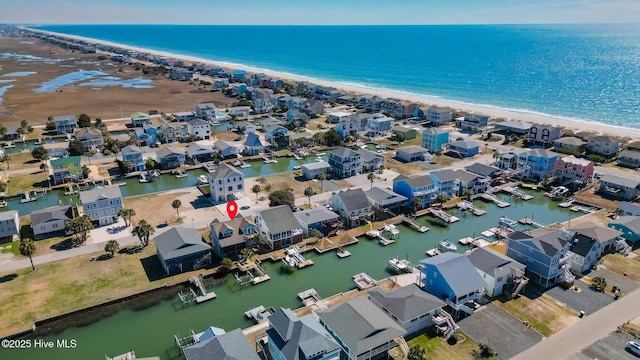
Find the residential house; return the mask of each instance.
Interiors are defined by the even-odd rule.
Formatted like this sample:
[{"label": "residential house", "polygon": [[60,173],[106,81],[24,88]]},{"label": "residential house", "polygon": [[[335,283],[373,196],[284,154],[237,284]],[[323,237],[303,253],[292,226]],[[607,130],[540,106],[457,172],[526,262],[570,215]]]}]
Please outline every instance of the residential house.
[{"label": "residential house", "polygon": [[298,318],[290,309],[280,308],[273,314],[269,316],[269,327],[266,332],[268,337],[267,345],[270,357],[275,360],[340,360],[341,347],[338,343],[319,322],[312,313]]},{"label": "residential house", "polygon": [[429,258],[420,261],[418,280],[418,286],[429,293],[440,299],[443,299],[452,309],[472,314],[474,311],[465,304],[483,299],[486,293],[485,287],[485,283],[483,279],[466,256],[462,254],[451,252],[446,252],[439,255]]},{"label": "residential house", "polygon": [[459,195],[459,185],[458,174],[456,171],[449,169],[440,169],[442,170],[433,171],[428,174],[433,180],[438,191],[445,194],[450,198],[455,197]]},{"label": "residential house", "polygon": [[467,254],[467,257],[485,283],[487,295],[494,298],[508,292],[509,297],[522,290],[516,288],[520,281],[529,281],[524,277],[526,266],[496,251],[489,247],[479,247]]},{"label": "residential house", "polygon": [[444,301],[433,295],[423,290],[415,284],[410,284],[394,290],[386,292],[378,286],[368,292],[368,297],[371,302],[386,313],[390,315],[409,335],[437,324],[434,319],[446,305]]},{"label": "residential house", "polygon": [[151,116],[148,114],[140,112],[136,112],[130,116],[131,122],[131,126],[134,127],[143,127],[144,124],[151,124]]},{"label": "residential house", "polygon": [[180,124],[167,122],[165,121],[160,125],[159,134],[162,134],[162,142],[167,143],[171,143],[183,140],[182,126]]},{"label": "residential house", "polygon": [[80,141],[89,149],[93,150],[104,147],[104,142],[102,133],[99,129],[93,128],[82,128],[75,131],[75,136],[76,140]]},{"label": "residential house", "polygon": [[394,120],[393,118],[383,115],[385,114],[378,113],[371,117],[367,120],[367,124],[365,128],[365,135],[370,139],[376,139],[387,135],[390,130]]},{"label": "residential house", "polygon": [[416,146],[412,145],[413,146],[407,146],[396,149],[396,158],[405,162],[424,161],[429,162],[433,159],[431,155],[426,148],[420,146]]},{"label": "residential house", "polygon": [[207,162],[213,160],[214,151],[211,147],[202,145],[197,143],[195,143],[185,148],[185,153],[187,157],[191,159],[194,163],[197,162]]},{"label": "residential house", "polygon": [[463,130],[471,131],[476,132],[483,130],[484,128],[488,126],[489,116],[478,114],[466,114],[460,124]]},{"label": "residential house", "polygon": [[[215,121],[217,118],[218,109],[214,103],[200,103],[196,105],[195,112],[196,118],[202,119],[208,121]],[[224,79],[227,80],[227,86],[228,84],[228,79]]]},{"label": "residential house", "polygon": [[618,139],[607,136],[596,136],[591,138],[587,139],[587,143],[586,147],[588,151],[608,158],[617,155],[621,148],[622,144]]},{"label": "residential house", "polygon": [[327,114],[327,121],[328,119],[330,123],[339,123],[343,121],[346,121],[349,117],[353,115],[352,113],[348,112],[336,111],[338,112],[331,112]]},{"label": "residential house", "polygon": [[[497,162],[497,168],[504,170],[514,170],[518,169],[518,161],[520,155],[529,151],[525,149],[519,149],[517,150],[511,150],[500,153],[500,156]],[[555,162],[554,165],[555,167]]]},{"label": "residential house", "polygon": [[244,335],[241,329],[238,328],[230,332],[215,336],[209,336],[205,339],[200,338],[199,341],[182,349],[184,356],[186,360],[195,360],[214,359],[233,360],[237,359],[248,360],[258,360],[262,359],[257,354],[252,346]]},{"label": "residential house", "polygon": [[568,229],[568,233],[575,233],[583,235],[596,240],[600,243],[603,253],[613,249],[618,238],[622,233],[618,230],[603,226],[592,221],[587,221]]},{"label": "residential house", "polygon": [[249,132],[244,142],[244,153],[251,156],[258,155],[263,152],[264,146],[255,132]]},{"label": "residential house", "polygon": [[174,68],[176,67],[169,69],[169,80],[173,80],[188,81],[192,79],[194,74],[190,71],[186,69],[182,68]]},{"label": "residential house", "polygon": [[91,219],[94,224],[99,226],[108,225],[117,222],[119,209],[120,211],[123,207],[120,187],[97,187],[87,191],[80,192],[80,201],[82,205],[82,213],[90,216]]},{"label": "residential house", "polygon": [[432,154],[443,149],[444,146],[449,143],[449,131],[437,128],[430,128],[422,131],[422,147],[426,148]]},{"label": "residential house", "polygon": [[335,193],[330,197],[329,202],[333,210],[339,214],[342,223],[348,228],[356,227],[365,222],[362,220],[372,216],[371,205],[367,197],[363,190],[359,188],[353,188]]},{"label": "residential house", "polygon": [[621,216],[640,216],[640,205],[638,204],[632,203],[625,201],[621,201],[623,202],[620,202],[617,208],[617,214]]},{"label": "residential house", "polygon": [[225,89],[229,87],[229,79],[227,78],[213,78],[212,81],[212,90],[220,90]]},{"label": "residential house", "polygon": [[122,161],[124,162],[129,161],[132,163],[134,171],[141,171],[145,170],[145,163],[143,158],[143,154],[139,147],[133,145],[129,145],[121,149]]},{"label": "residential house", "polygon": [[569,250],[573,255],[571,269],[574,273],[579,275],[590,271],[594,265],[596,265],[602,254],[602,246],[596,239],[577,233],[570,239],[571,246]]},{"label": "residential house", "polygon": [[167,275],[177,274],[186,271],[190,271],[199,269],[211,264],[211,247],[206,243],[197,229],[178,226],[170,229],[159,235],[154,238],[157,250],[157,255],[160,262]]},{"label": "residential house", "polygon": [[149,146],[152,144],[151,140],[151,136],[144,131],[144,129],[138,129],[140,128],[136,129],[135,128],[134,135],[136,137],[137,143],[139,146]]},{"label": "residential house", "polygon": [[411,140],[416,138],[418,133],[418,131],[416,128],[412,128],[407,126],[396,125],[391,128],[391,132],[397,136],[401,136],[404,140]]},{"label": "residential house", "polygon": [[367,94],[360,97],[359,103],[364,107],[366,112],[374,112],[382,110],[382,105],[386,100],[383,98],[376,95]]},{"label": "residential house", "polygon": [[623,177],[611,174],[606,174],[601,177],[599,191],[605,194],[614,196],[618,199],[631,201],[638,197],[638,191],[640,188],[640,179],[630,175]]},{"label": "residential house", "polygon": [[301,165],[301,169],[305,178],[309,180],[316,178],[318,174],[323,173],[327,174],[332,167],[328,162],[322,161],[317,162],[313,162]]},{"label": "residential house", "polygon": [[457,188],[458,196],[463,196],[466,190],[471,190],[474,194],[486,192],[489,188],[491,182],[490,179],[484,177],[464,170],[456,170],[455,175],[457,179]]},{"label": "residential house", "polygon": [[247,84],[243,83],[232,83],[228,85],[231,88],[232,94],[237,95],[244,95],[246,92],[247,94]]},{"label": "residential house", "polygon": [[594,165],[592,161],[577,158],[572,155],[563,158],[559,158],[556,162],[554,176],[563,184],[576,181],[585,182],[585,183],[591,181],[594,173]]},{"label": "residential house", "polygon": [[237,117],[246,117],[250,114],[251,108],[248,106],[238,106],[234,107],[230,107],[228,110],[230,116],[231,115]]},{"label": "residential house", "polygon": [[22,139],[24,139],[24,135],[19,132],[20,127],[18,126],[6,126],[6,132],[4,135],[3,139],[7,141]]},{"label": "residential house", "polygon": [[[302,112],[302,108],[305,102],[307,102],[307,99],[301,97],[295,96],[290,98],[288,105],[289,109],[298,110]],[[306,117],[306,113],[303,112],[303,113]]]},{"label": "residential house", "polygon": [[378,358],[397,345],[396,340],[404,335],[406,331],[384,312],[364,296],[359,296],[342,304],[325,309],[320,310],[316,312],[320,322],[329,333],[335,338],[342,348],[341,359],[354,360],[366,360]]},{"label": "residential house", "polygon": [[320,231],[323,236],[330,236],[335,235],[336,232],[342,228],[342,224],[339,220],[339,215],[323,206],[312,208],[294,213],[295,218],[297,219],[303,231],[306,236],[312,236],[310,232],[314,229]]},{"label": "residential house", "polygon": [[233,70],[231,74],[231,78],[234,80],[246,80],[248,75],[248,72],[245,70]]},{"label": "residential house", "polygon": [[502,170],[496,167],[479,163],[474,163],[465,167],[467,171],[480,176],[484,178],[491,179],[497,178],[502,174]]},{"label": "residential house", "polygon": [[183,165],[186,159],[185,149],[181,147],[169,146],[165,146],[160,149],[156,151],[156,160],[162,169],[171,169],[179,167]]},{"label": "residential house", "polygon": [[435,199],[439,190],[434,180],[428,175],[414,175],[410,176],[400,175],[393,180],[393,191],[407,198],[407,202],[411,206],[414,198],[419,198],[421,202],[420,208],[427,208]]},{"label": "residential house", "polygon": [[223,140],[219,140],[214,143],[214,150],[218,151],[223,158],[235,157],[237,154],[241,153],[241,149],[240,149],[235,145],[230,143]]},{"label": "residential house", "polygon": [[268,125],[265,130],[265,140],[277,149],[280,149],[288,147],[290,142],[290,137],[288,129],[282,126],[278,125]]},{"label": "residential house", "polygon": [[371,205],[372,209],[379,213],[383,213],[389,211],[393,214],[397,214],[402,207],[407,205],[407,197],[396,193],[389,189],[375,186],[368,190],[365,193]]},{"label": "residential house", "polygon": [[67,205],[62,206],[56,206],[34,211],[30,215],[31,225],[30,225],[36,240],[59,234],[65,234],[65,227],[66,223],[74,218],[76,214],[74,207]]},{"label": "residential house", "polygon": [[315,118],[324,115],[325,111],[325,107],[323,103],[318,100],[310,99],[305,101],[302,105],[300,110],[311,118]]},{"label": "residential house", "polygon": [[636,169],[640,168],[640,151],[632,150],[628,149],[622,151],[619,155],[618,161],[618,165],[619,165],[631,168]]},{"label": "residential house", "polygon": [[335,174],[339,177],[348,177],[357,175],[362,173],[362,161],[361,154],[345,147],[339,147],[329,152],[329,163],[332,167]]},{"label": "residential house", "polygon": [[556,168],[556,163],[559,157],[557,153],[542,149],[531,149],[531,150],[520,152],[517,161],[517,169],[522,171],[522,178],[537,181],[541,181],[547,176],[552,176]]},{"label": "residential house", "polygon": [[257,245],[258,231],[257,225],[254,222],[252,217],[245,217],[241,215],[237,215],[234,219],[222,222],[216,218],[209,224],[213,249],[217,256],[221,258],[227,257],[233,259],[238,259],[243,249],[252,247]]},{"label": "residential house", "polygon": [[361,171],[367,171],[371,172],[379,169],[384,163],[384,156],[381,154],[364,149],[358,149],[357,153],[361,155],[360,157],[362,166]]},{"label": "residential house", "polygon": [[244,192],[244,174],[232,166],[221,162],[215,169],[209,172],[208,176],[208,180],[210,187],[210,199],[215,204],[223,203],[237,198],[236,193],[240,192],[240,193]]},{"label": "residential house", "polygon": [[412,117],[414,110],[418,108],[418,104],[412,103],[407,101],[391,100],[385,100],[381,105],[381,109],[383,112],[387,112],[391,114],[391,116],[397,119],[403,119],[407,118]]},{"label": "residential house", "polygon": [[239,122],[235,125],[236,131],[242,134],[256,133],[256,125],[246,121],[241,121],[243,122]]},{"label": "residential house", "polygon": [[267,97],[253,97],[252,100],[252,104],[253,110],[255,114],[265,114],[269,113],[272,109],[273,105],[271,101],[271,97]]},{"label": "residential house", "polygon": [[53,121],[55,122],[57,134],[70,134],[74,133],[78,126],[75,115],[67,115],[65,116],[54,116]]},{"label": "residential house", "polygon": [[176,112],[172,114],[175,119],[179,122],[184,122],[189,121],[196,118],[196,113],[193,111],[187,111],[183,112]]},{"label": "residential house", "polygon": [[295,109],[290,109],[285,113],[285,117],[289,122],[300,121],[304,121],[308,120],[308,116],[304,113],[299,110]]},{"label": "residential house", "polygon": [[208,121],[200,119],[194,119],[187,122],[187,129],[189,135],[194,135],[197,140],[209,140],[211,136],[211,129]]},{"label": "residential house", "polygon": [[[158,127],[150,124],[145,124],[144,123],[143,128],[144,133],[148,135],[149,145],[149,146],[153,146],[159,144],[158,137]],[[140,129],[136,129],[136,131],[138,130]]]},{"label": "residential house", "polygon": [[530,235],[517,231],[508,235],[507,242],[507,256],[527,266],[527,272],[533,274],[534,280],[543,286],[549,286],[559,282],[572,283],[575,279],[570,271],[574,254],[569,251],[571,243],[567,241],[558,233],[554,231],[548,232],[537,232],[532,235]]},{"label": "residential house", "polygon": [[561,137],[561,128],[547,125],[535,124],[530,128],[528,138],[530,142],[537,144],[541,144],[544,146],[551,144],[556,140]]},{"label": "residential house", "polygon": [[495,124],[495,128],[499,130],[503,131],[507,134],[511,134],[511,133],[520,135],[529,133],[530,129],[532,128],[532,124],[516,120],[506,120],[508,121],[499,122]]},{"label": "residential house", "polygon": [[622,234],[621,236],[625,239],[635,244],[640,238],[640,216],[622,216],[618,218],[609,222],[608,225],[609,228],[614,229],[621,232]]},{"label": "residential house", "polygon": [[478,154],[479,150],[479,146],[476,142],[470,141],[455,141],[447,144],[446,147],[448,153],[453,154],[461,158],[465,158],[473,156]]},{"label": "residential house", "polygon": [[15,237],[19,237],[20,231],[20,223],[19,214],[17,210],[10,210],[6,211],[0,212],[0,243],[4,243],[13,241]]},{"label": "residential house", "polygon": [[345,121],[339,123],[334,126],[335,131],[339,134],[342,140],[346,140],[348,136],[356,136],[358,132],[359,131],[357,126],[356,123],[349,121]]},{"label": "residential house", "polygon": [[49,171],[54,185],[61,184],[67,182],[77,182],[84,179],[81,162],[81,156],[71,156],[73,157],[59,158],[49,160]]},{"label": "residential house", "polygon": [[586,142],[576,137],[562,137],[553,141],[554,149],[559,152],[578,152],[582,146],[586,144]]},{"label": "residential house", "polygon": [[288,205],[282,205],[258,211],[255,216],[259,231],[259,236],[261,243],[273,250],[279,249],[301,242],[303,238],[303,231],[298,221]]},{"label": "residential house", "polygon": [[443,125],[452,121],[453,115],[453,111],[451,108],[443,107],[430,107],[425,114],[425,119],[430,122],[434,126],[439,126]]},{"label": "residential house", "polygon": [[[69,142],[60,142],[58,143],[49,143],[43,144],[43,148],[47,151],[47,155],[50,159],[55,158],[61,158],[69,156]],[[0,155],[0,159],[4,158]]]}]

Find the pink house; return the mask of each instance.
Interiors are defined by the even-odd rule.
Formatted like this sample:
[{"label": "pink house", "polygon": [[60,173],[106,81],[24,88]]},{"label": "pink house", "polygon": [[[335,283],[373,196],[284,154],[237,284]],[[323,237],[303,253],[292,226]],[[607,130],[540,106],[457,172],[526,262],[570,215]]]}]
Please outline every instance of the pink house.
[{"label": "pink house", "polygon": [[575,180],[588,181],[593,177],[594,169],[594,165],[592,161],[577,158],[572,155],[557,160],[556,162],[554,175],[563,183],[570,180]]}]

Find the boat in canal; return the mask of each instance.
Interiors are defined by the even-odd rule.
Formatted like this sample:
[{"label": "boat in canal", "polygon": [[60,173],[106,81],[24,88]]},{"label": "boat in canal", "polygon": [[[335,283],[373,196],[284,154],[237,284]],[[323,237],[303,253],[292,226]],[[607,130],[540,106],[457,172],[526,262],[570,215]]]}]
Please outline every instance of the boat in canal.
[{"label": "boat in canal", "polygon": [[250,319],[252,319],[257,323],[262,323],[267,321],[268,317],[274,313],[275,313],[274,307],[270,307],[266,308],[262,305],[258,306],[245,312],[245,316]]},{"label": "boat in canal", "polygon": [[356,286],[359,290],[365,290],[373,287],[376,286],[376,281],[364,272],[363,272],[353,276],[353,280]]},{"label": "boat in canal", "polygon": [[203,175],[200,175],[198,178],[198,185],[207,185],[208,183],[208,181],[207,176]]},{"label": "boat in canal", "polygon": [[148,178],[144,175],[146,174],[140,174],[139,177],[139,182],[142,183],[146,183],[151,182],[151,179]]},{"label": "boat in canal", "polygon": [[438,247],[441,251],[448,252],[456,252],[457,250],[457,246],[451,242],[447,240],[443,240],[439,242]]},{"label": "boat in canal", "polygon": [[389,268],[393,271],[397,273],[410,273],[413,271],[413,267],[409,261],[409,260],[405,259],[401,259],[393,258],[388,261]]},{"label": "boat in canal", "polygon": [[251,167],[251,165],[245,161],[242,161],[239,167],[242,168],[247,168]]},{"label": "boat in canal", "polygon": [[505,216],[501,216],[499,219],[499,223],[500,225],[505,227],[512,228],[516,226],[517,225],[517,221],[510,219]]}]

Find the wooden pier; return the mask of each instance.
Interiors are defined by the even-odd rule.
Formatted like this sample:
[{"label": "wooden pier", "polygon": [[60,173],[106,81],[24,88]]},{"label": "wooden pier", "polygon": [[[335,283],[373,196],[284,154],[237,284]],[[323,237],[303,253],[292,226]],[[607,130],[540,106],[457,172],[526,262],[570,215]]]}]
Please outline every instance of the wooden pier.
[{"label": "wooden pier", "polygon": [[433,257],[434,256],[440,255],[442,253],[439,249],[435,248],[434,249],[428,250],[426,251],[426,255]]},{"label": "wooden pier", "polygon": [[447,213],[442,210],[430,208],[430,214],[441,220],[446,224],[450,224],[459,221],[459,218],[455,216],[447,214]]},{"label": "wooden pier", "polygon": [[416,230],[421,233],[427,232],[429,229],[428,227],[420,225],[414,219],[405,216],[402,220],[402,221],[415,230]]},{"label": "wooden pier", "polygon": [[499,208],[504,208],[510,206],[510,203],[499,200],[495,195],[488,193],[484,193],[479,195],[479,197],[487,201],[495,203]]},{"label": "wooden pier", "polygon": [[515,187],[505,187],[501,190],[503,191],[520,198],[523,200],[530,200],[534,197],[530,195],[523,192],[524,191],[519,190]]},{"label": "wooden pier", "polygon": [[486,214],[487,213],[485,210],[475,207],[472,202],[465,200],[462,201],[457,203],[456,205],[460,210],[467,211],[469,210],[472,211],[473,215],[477,216],[481,216]]}]

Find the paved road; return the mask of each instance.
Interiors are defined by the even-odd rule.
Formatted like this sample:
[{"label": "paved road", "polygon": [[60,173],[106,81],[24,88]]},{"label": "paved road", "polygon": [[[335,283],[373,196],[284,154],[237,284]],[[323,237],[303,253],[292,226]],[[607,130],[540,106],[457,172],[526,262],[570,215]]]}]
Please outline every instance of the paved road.
[{"label": "paved road", "polygon": [[513,358],[514,360],[565,359],[594,343],[617,329],[617,326],[640,315],[640,289],[637,289],[615,302],[577,322],[569,327],[523,352]]}]

